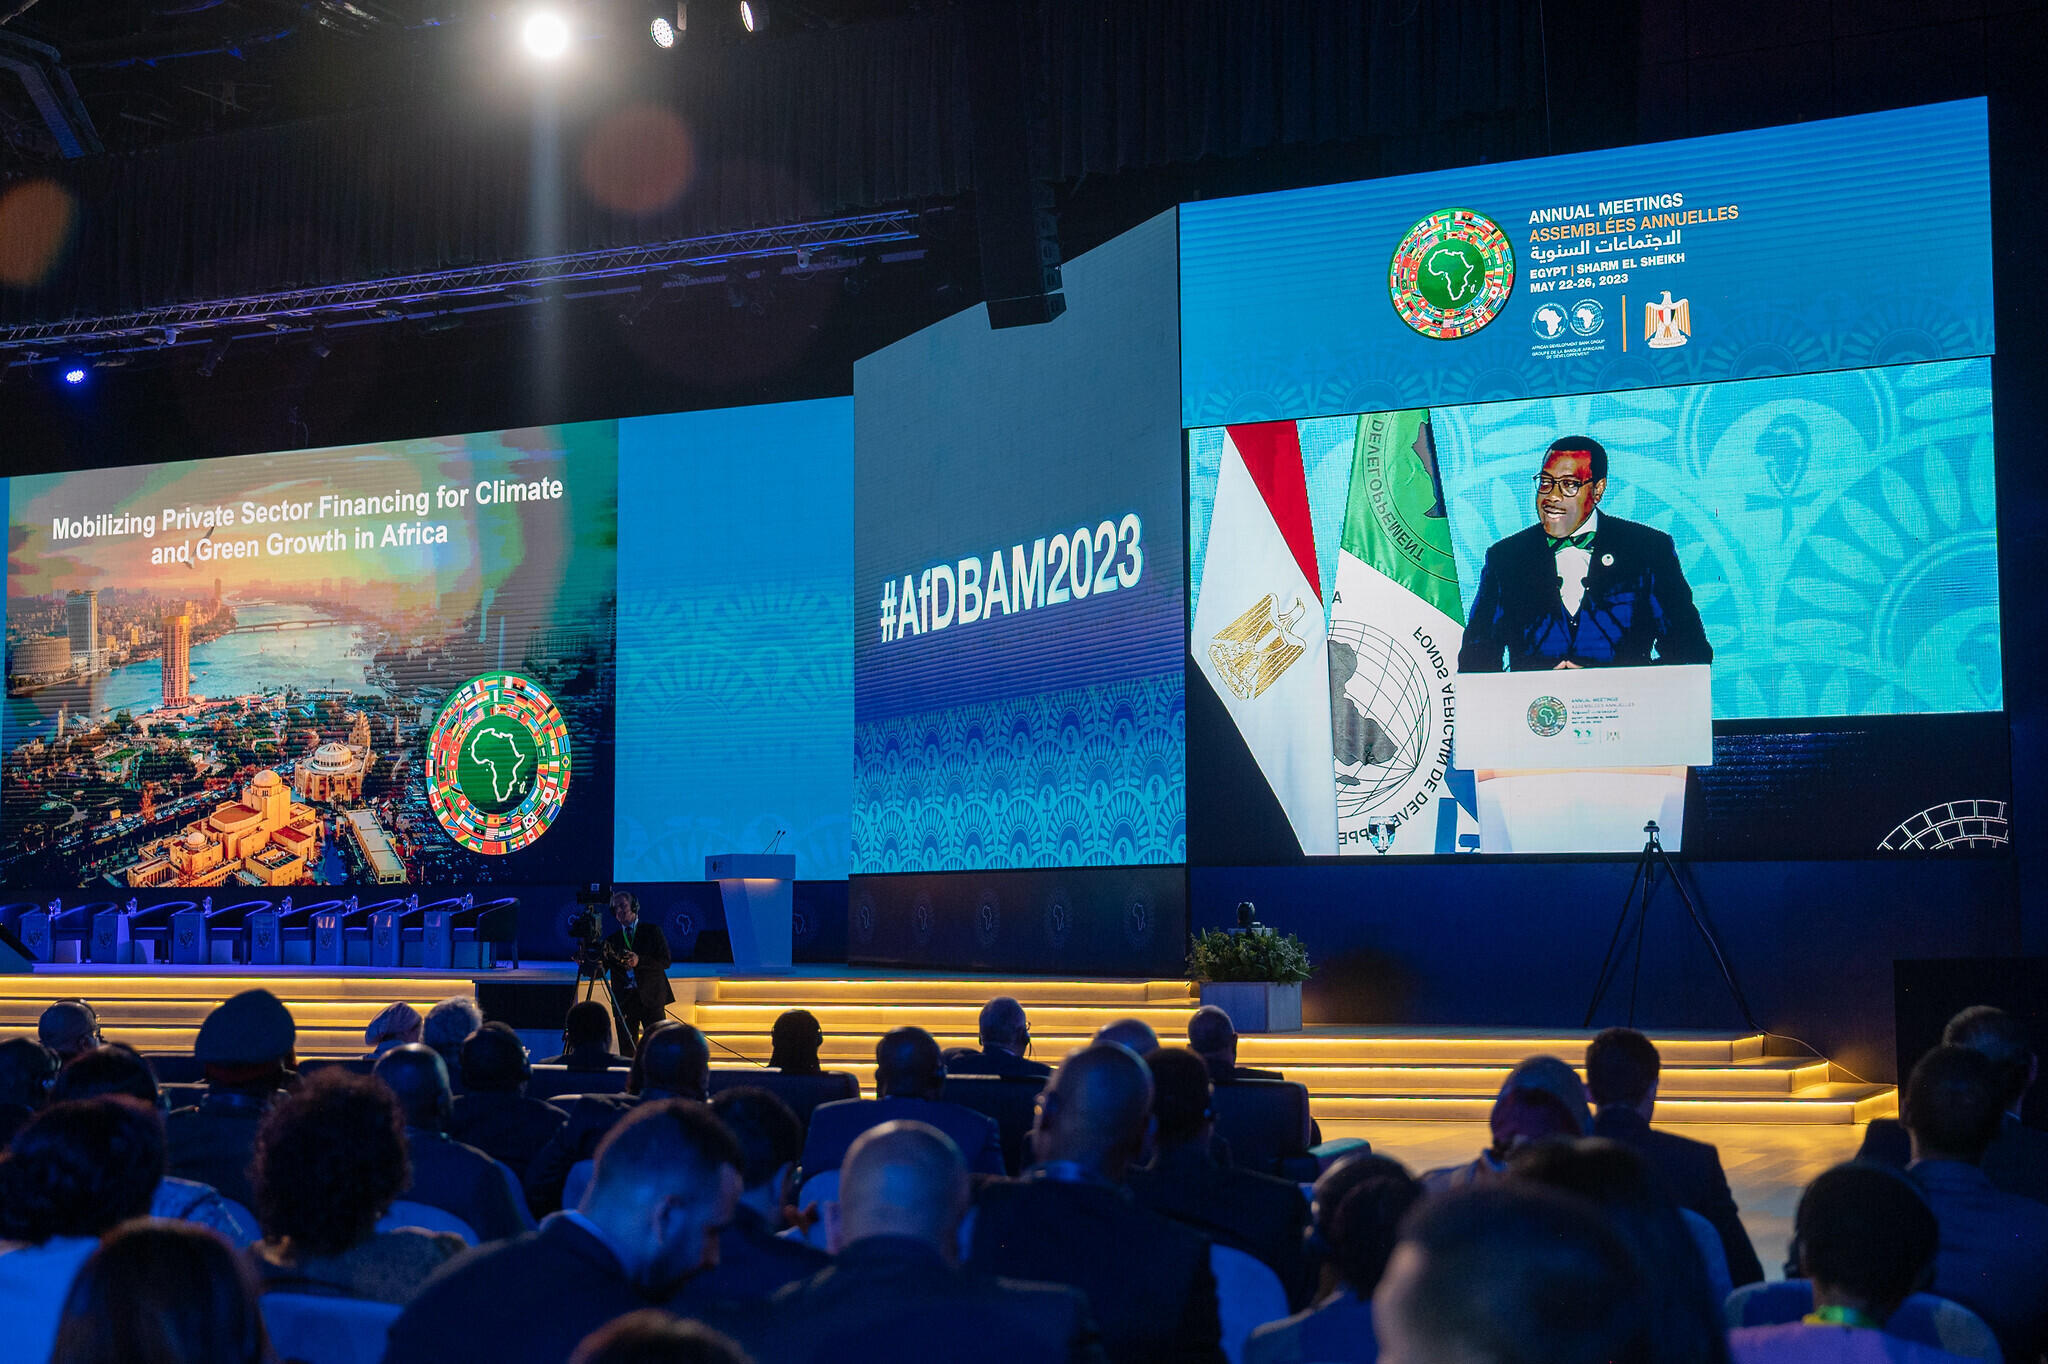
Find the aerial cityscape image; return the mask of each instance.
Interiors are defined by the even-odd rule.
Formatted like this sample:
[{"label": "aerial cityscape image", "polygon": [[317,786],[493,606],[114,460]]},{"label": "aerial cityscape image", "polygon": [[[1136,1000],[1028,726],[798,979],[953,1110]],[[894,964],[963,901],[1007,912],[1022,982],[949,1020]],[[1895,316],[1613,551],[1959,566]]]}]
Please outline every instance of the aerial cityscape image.
[{"label": "aerial cityscape image", "polygon": [[17,478],[9,480],[4,712],[0,712],[0,885],[37,889],[568,882],[577,843],[611,837],[617,482],[615,422],[594,422],[532,430]]}]

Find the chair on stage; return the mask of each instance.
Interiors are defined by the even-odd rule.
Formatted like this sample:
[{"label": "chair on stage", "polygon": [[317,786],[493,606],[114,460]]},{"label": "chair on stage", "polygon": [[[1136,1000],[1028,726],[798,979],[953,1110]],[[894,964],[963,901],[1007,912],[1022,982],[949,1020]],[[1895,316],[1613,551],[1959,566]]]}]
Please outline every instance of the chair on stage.
[{"label": "chair on stage", "polygon": [[[408,941],[418,942],[421,938],[424,911],[416,894],[399,901],[389,902],[369,914],[371,942],[370,964],[382,968],[396,968],[417,963],[417,955],[409,964],[405,948]],[[438,910],[445,906],[461,904],[459,900],[437,902],[433,907]]]},{"label": "chair on stage", "polygon": [[87,959],[95,963],[126,964],[136,961],[135,945],[131,933],[138,902],[132,896],[124,906],[111,906],[93,915],[90,942],[86,953]]},{"label": "chair on stage", "polygon": [[271,1292],[261,1297],[261,1310],[276,1358],[312,1364],[379,1364],[384,1357],[389,1329],[403,1309],[397,1304],[309,1293]]},{"label": "chair on stage", "polygon": [[497,966],[497,947],[506,946],[514,968],[518,963],[517,921],[519,900],[508,896],[476,906],[467,894],[458,901],[444,901],[424,909],[421,942],[421,965],[435,969],[489,969]]},{"label": "chair on stage", "polygon": [[528,1097],[550,1101],[583,1094],[612,1094],[624,1092],[631,1073],[628,1067],[615,1067],[604,1070],[572,1070],[560,1064],[537,1064],[532,1066],[527,1089]]},{"label": "chair on stage", "polygon": [[731,1088],[751,1086],[767,1089],[787,1104],[807,1129],[812,1112],[821,1104],[860,1096],[859,1081],[850,1072],[826,1071],[816,1075],[785,1074],[778,1069],[769,1067],[723,1067],[710,1070],[709,1090],[714,1095]]},{"label": "chair on stage", "polygon": [[39,903],[31,901],[0,903],[0,931],[14,935],[16,942],[20,941],[22,916],[39,911],[42,907]]},{"label": "chair on stage", "polygon": [[940,1097],[945,1101],[971,1108],[995,1120],[998,1126],[1006,1170],[1011,1176],[1019,1173],[1028,1162],[1027,1139],[1034,1120],[1037,1097],[1044,1087],[1045,1079],[1040,1077],[949,1076],[944,1080]]},{"label": "chair on stage", "polygon": [[1312,1128],[1308,1092],[1298,1081],[1242,1079],[1213,1087],[1216,1132],[1229,1144],[1235,1166],[1300,1181],[1312,1181],[1318,1173],[1318,1163],[1308,1152]]},{"label": "chair on stage", "polygon": [[40,962],[83,962],[89,960],[87,953],[93,931],[93,918],[102,912],[119,908],[114,901],[96,901],[69,908],[63,907],[61,900],[53,899],[48,905],[24,913],[19,920],[21,940],[30,953]]},{"label": "chair on stage", "polygon": [[[1914,1293],[1884,1322],[1883,1334],[1966,1358],[1998,1362],[2003,1356],[1992,1331],[1982,1318],[1957,1302],[1928,1293]],[[1731,1329],[1797,1322],[1815,1309],[1811,1281],[1798,1279],[1747,1285],[1728,1295],[1724,1307],[1724,1323]]]},{"label": "chair on stage", "polygon": [[137,908],[131,903],[126,916],[126,934],[131,943],[132,960],[162,964],[171,961],[172,918],[176,913],[197,907],[197,902],[179,899]]},{"label": "chair on stage", "polygon": [[180,911],[172,919],[171,960],[178,964],[233,964],[246,955],[238,946],[245,943],[249,916],[268,907],[266,901],[251,899],[216,907],[207,896],[199,907]]},{"label": "chair on stage", "polygon": [[337,907],[322,910],[312,915],[313,937],[313,964],[325,966],[371,965],[371,917],[381,912],[404,909],[407,901],[394,898],[362,907],[354,896]]},{"label": "chair on stage", "polygon": [[307,965],[313,962],[313,916],[324,912],[345,910],[348,902],[336,899],[319,901],[295,909],[292,895],[287,895],[278,904],[251,911],[247,917],[248,960],[254,965]]}]

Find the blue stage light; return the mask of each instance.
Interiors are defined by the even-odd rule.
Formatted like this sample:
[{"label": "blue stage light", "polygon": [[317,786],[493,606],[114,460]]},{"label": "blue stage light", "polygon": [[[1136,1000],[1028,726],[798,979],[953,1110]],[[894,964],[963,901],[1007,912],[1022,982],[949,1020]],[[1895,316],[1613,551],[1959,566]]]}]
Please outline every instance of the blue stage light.
[{"label": "blue stage light", "polygon": [[64,371],[62,377],[67,384],[75,385],[82,384],[88,376],[85,368],[78,366],[72,366]]}]

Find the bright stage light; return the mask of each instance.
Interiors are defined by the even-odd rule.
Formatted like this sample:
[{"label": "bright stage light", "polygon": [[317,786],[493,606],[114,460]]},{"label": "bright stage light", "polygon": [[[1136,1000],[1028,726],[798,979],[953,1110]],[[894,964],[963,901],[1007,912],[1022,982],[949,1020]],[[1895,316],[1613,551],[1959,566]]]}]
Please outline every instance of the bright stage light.
[{"label": "bright stage light", "polygon": [[82,384],[87,377],[87,371],[82,367],[74,366],[64,371],[62,377],[67,384],[76,385]]},{"label": "bright stage light", "polygon": [[530,56],[543,61],[553,61],[562,57],[568,50],[572,38],[568,21],[560,14],[551,10],[541,10],[528,15],[521,28],[522,43]]},{"label": "bright stage light", "polygon": [[676,40],[676,31],[671,21],[664,17],[656,16],[649,24],[649,35],[655,45],[665,50],[673,47]]},{"label": "bright stage light", "polygon": [[764,32],[768,22],[767,5],[756,0],[740,0],[739,9],[739,18],[744,30],[752,35]]}]

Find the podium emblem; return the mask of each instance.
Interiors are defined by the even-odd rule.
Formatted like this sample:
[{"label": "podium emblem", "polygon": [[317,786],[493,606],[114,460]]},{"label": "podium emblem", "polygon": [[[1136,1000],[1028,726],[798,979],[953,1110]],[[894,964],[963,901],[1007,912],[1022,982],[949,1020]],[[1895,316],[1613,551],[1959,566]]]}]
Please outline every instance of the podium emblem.
[{"label": "podium emblem", "polygon": [[1551,696],[1539,696],[1530,703],[1527,712],[1527,722],[1531,731],[1540,737],[1552,737],[1564,729],[1566,721],[1566,705],[1561,699]]},{"label": "podium emblem", "polygon": [[1274,616],[1278,598],[1271,592],[1214,636],[1207,653],[1222,680],[1241,701],[1259,696],[1305,653],[1305,646],[1295,629],[1308,610],[1298,596],[1285,616]]}]

